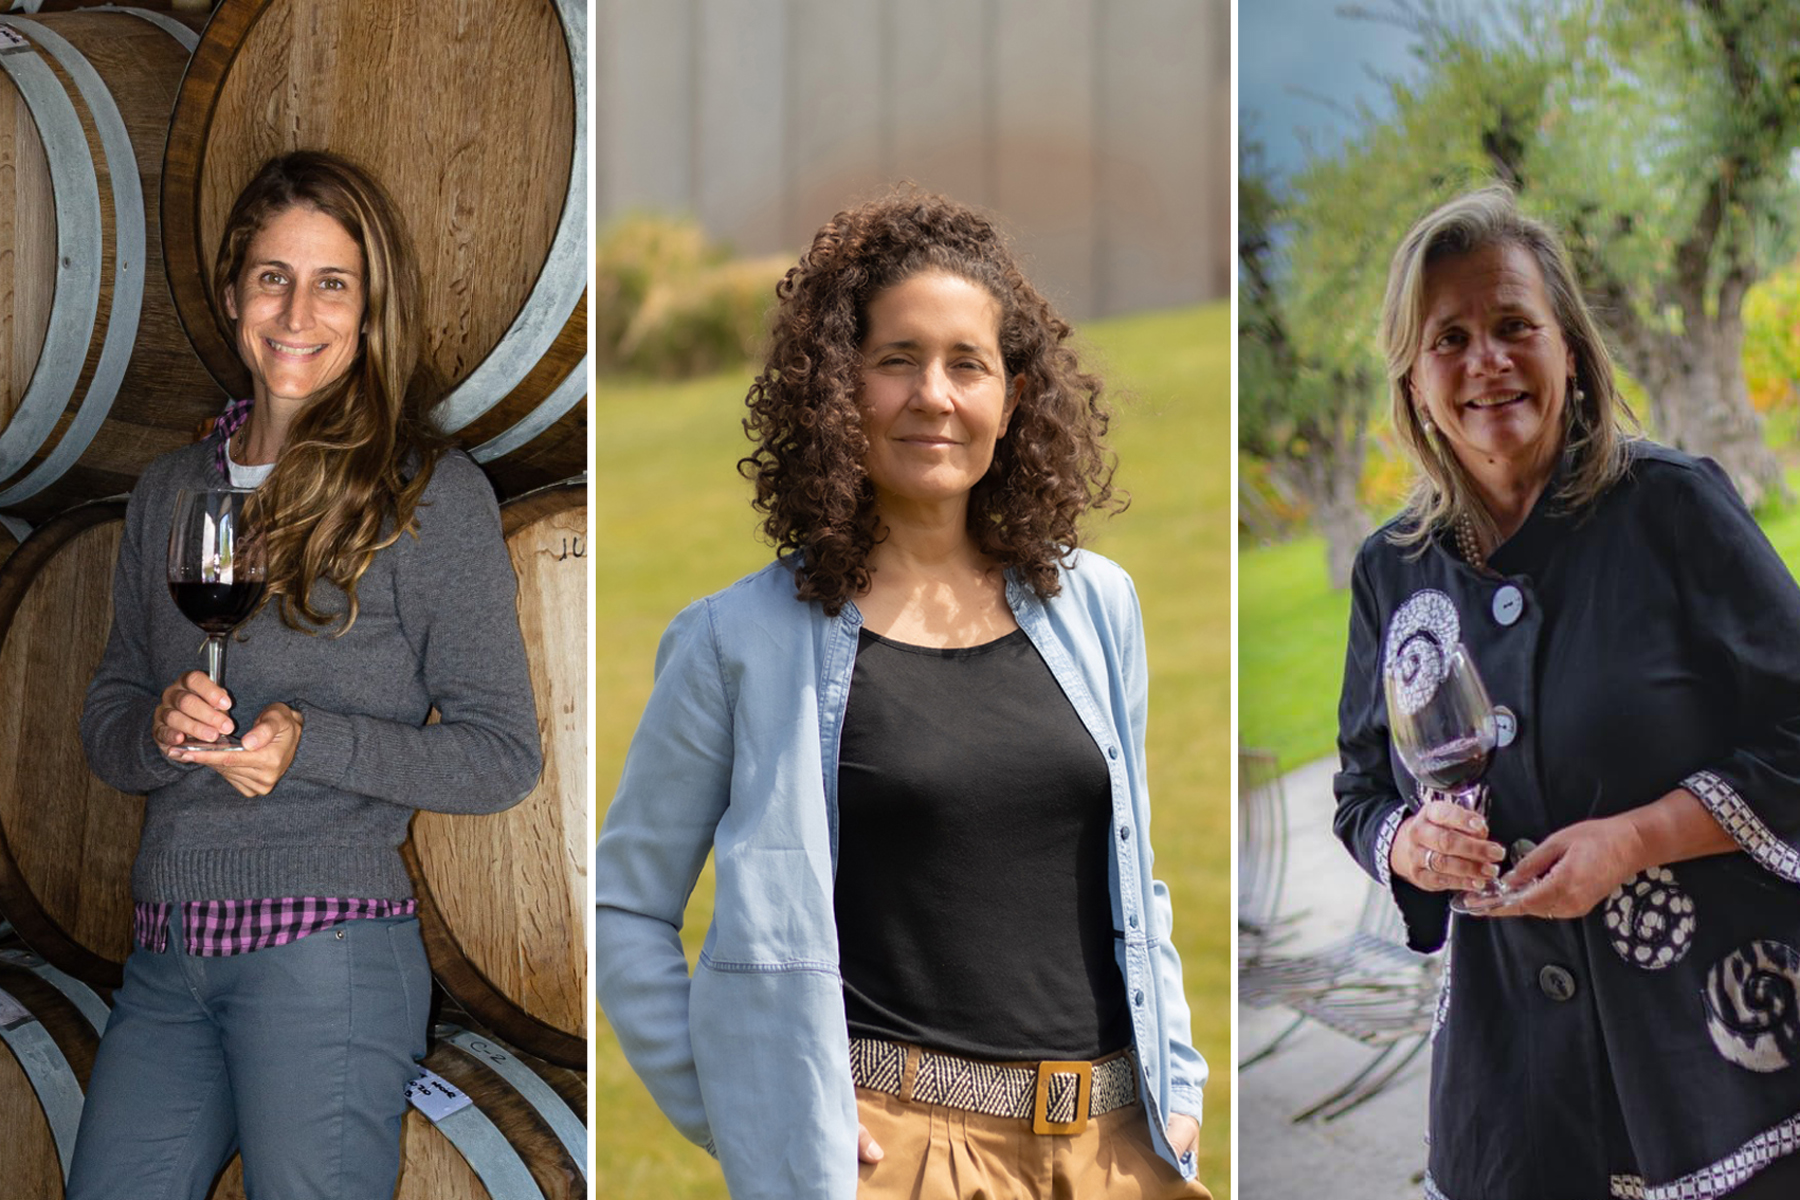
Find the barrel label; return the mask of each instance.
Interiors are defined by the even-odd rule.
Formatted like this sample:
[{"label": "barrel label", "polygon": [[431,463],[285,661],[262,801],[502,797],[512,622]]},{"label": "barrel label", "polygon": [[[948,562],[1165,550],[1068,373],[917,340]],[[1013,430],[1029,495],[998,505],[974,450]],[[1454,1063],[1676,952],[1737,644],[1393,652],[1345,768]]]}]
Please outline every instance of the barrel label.
[{"label": "barrel label", "polygon": [[0,26],[0,53],[14,52],[30,49],[30,43],[22,36],[13,29],[5,26]]},{"label": "barrel label", "polygon": [[34,1020],[33,1014],[20,1002],[4,989],[0,989],[0,1028],[9,1030]]},{"label": "barrel label", "polygon": [[422,1069],[420,1075],[407,1085],[406,1094],[410,1103],[435,1124],[472,1104],[470,1097],[430,1070]]}]

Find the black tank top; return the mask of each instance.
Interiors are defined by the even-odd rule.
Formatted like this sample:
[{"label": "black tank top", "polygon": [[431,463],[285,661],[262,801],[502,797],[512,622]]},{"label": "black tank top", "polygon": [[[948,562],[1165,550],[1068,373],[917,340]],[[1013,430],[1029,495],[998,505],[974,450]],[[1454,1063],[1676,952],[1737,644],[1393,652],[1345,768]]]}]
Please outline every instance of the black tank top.
[{"label": "black tank top", "polygon": [[839,851],[835,903],[848,1022],[852,1036],[879,1037],[990,1060],[1093,1059],[1129,1044],[1131,1034],[1123,980],[1116,960],[1109,885],[1111,791],[1105,758],[1022,629],[981,647],[938,649],[905,645],[862,631],[839,753]]}]

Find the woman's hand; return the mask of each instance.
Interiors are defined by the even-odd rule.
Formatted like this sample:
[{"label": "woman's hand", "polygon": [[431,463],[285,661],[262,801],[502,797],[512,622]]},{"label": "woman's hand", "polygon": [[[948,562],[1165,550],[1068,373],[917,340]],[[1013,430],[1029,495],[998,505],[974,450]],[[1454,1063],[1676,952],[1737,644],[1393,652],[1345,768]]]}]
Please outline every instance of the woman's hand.
[{"label": "woman's hand", "polygon": [[1508,887],[1524,890],[1516,902],[1481,914],[1487,916],[1531,916],[1566,919],[1583,917],[1624,882],[1647,868],[1741,849],[1693,793],[1679,787],[1650,803],[1612,816],[1583,821],[1554,832],[1521,860],[1507,878]]},{"label": "woman's hand", "polygon": [[197,741],[169,748],[169,756],[176,761],[200,763],[213,769],[245,797],[265,796],[274,788],[292,763],[303,729],[303,716],[283,702],[266,707],[240,740],[245,749],[231,752],[210,750]]},{"label": "woman's hand", "polygon": [[858,1137],[858,1158],[861,1163],[877,1163],[884,1157],[884,1152],[864,1125],[859,1122]]},{"label": "woman's hand", "polygon": [[1497,874],[1506,851],[1499,843],[1486,839],[1487,823],[1479,813],[1443,799],[1433,799],[1400,824],[1392,845],[1389,864],[1392,872],[1425,892],[1477,890]]},{"label": "woman's hand", "polygon": [[201,671],[192,669],[165,690],[153,714],[152,737],[165,752],[171,754],[175,748],[196,743],[209,743],[233,731],[234,723],[226,713],[232,703],[228,693]]},{"label": "woman's hand", "polygon": [[1507,876],[1507,887],[1522,892],[1516,902],[1479,914],[1493,917],[1526,916],[1565,919],[1582,918],[1627,879],[1642,869],[1643,846],[1637,831],[1629,820],[1610,817],[1582,821],[1554,832],[1527,854]]},{"label": "woman's hand", "polygon": [[1200,1130],[1199,1122],[1190,1115],[1182,1113],[1171,1114],[1167,1126],[1167,1135],[1172,1149],[1178,1158],[1183,1157],[1196,1147]]}]

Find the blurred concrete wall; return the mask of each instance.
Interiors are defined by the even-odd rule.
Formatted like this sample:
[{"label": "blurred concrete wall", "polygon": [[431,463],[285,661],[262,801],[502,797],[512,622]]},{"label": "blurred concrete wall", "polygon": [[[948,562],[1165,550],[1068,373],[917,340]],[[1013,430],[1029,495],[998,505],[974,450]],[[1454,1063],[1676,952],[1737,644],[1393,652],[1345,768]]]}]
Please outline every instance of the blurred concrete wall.
[{"label": "blurred concrete wall", "polygon": [[798,252],[832,213],[902,177],[996,212],[1028,257],[1031,276],[1071,318],[1105,315],[1222,297],[1230,286],[1230,16],[1228,0],[596,0],[597,210],[600,226],[629,209],[686,211],[743,253]]}]

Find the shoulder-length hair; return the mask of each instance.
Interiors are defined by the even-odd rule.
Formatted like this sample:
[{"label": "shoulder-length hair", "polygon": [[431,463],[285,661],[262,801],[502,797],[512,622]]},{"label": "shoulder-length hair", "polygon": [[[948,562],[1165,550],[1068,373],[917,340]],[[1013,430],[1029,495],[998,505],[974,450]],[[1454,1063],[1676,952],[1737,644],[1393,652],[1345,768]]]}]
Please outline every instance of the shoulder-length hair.
[{"label": "shoulder-length hair", "polygon": [[874,490],[863,465],[869,448],[858,408],[869,302],[879,293],[925,271],[944,271],[984,288],[1000,306],[998,342],[1008,386],[1022,379],[1007,431],[997,444],[992,467],[971,491],[967,527],[980,548],[1045,599],[1059,593],[1058,564],[1080,544],[1079,518],[1091,507],[1122,511],[1127,501],[1111,489],[1114,461],[1103,442],[1110,418],[1099,377],[1083,370],[1068,340],[1072,329],[1026,279],[1002,236],[984,215],[940,195],[904,190],[838,213],[817,232],[808,251],[777,286],[778,303],[767,364],[748,392],[745,430],[759,445],[738,467],[755,484],[755,507],[765,515],[763,530],[781,553],[794,552],[798,599],[819,602],[832,615],[870,583],[867,559],[877,536]]},{"label": "shoulder-length hair", "polygon": [[1394,428],[1418,468],[1403,516],[1388,536],[1399,545],[1420,545],[1466,518],[1489,545],[1497,539],[1498,529],[1474,490],[1468,475],[1442,436],[1426,432],[1411,388],[1410,373],[1421,352],[1427,268],[1437,261],[1496,246],[1515,245],[1529,251],[1538,265],[1555,318],[1575,360],[1575,376],[1564,402],[1562,439],[1567,466],[1554,500],[1572,512],[1594,502],[1626,473],[1629,462],[1629,443],[1637,434],[1636,421],[1618,394],[1611,357],[1584,300],[1562,240],[1546,225],[1522,214],[1510,189],[1493,185],[1452,199],[1417,222],[1399,245],[1390,266],[1380,324],[1380,344],[1385,355]]},{"label": "shoulder-length hair", "polygon": [[[403,532],[416,532],[415,512],[444,443],[422,416],[428,396],[412,393],[422,337],[418,269],[404,226],[387,194],[367,171],[344,159],[324,152],[297,151],[269,160],[240,194],[227,219],[212,279],[215,300],[240,283],[253,237],[276,215],[299,205],[331,216],[359,246],[363,257],[365,308],[360,346],[344,375],[310,398],[293,423],[275,467],[257,492],[257,522],[266,532],[267,583],[263,603],[278,598],[284,623],[309,632],[341,618],[338,635],[352,627],[358,612],[357,583],[377,552],[394,543]],[[320,610],[311,595],[321,578],[337,586],[347,597],[342,611]]]}]

